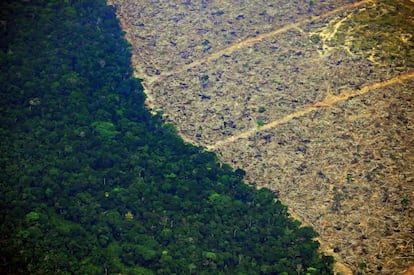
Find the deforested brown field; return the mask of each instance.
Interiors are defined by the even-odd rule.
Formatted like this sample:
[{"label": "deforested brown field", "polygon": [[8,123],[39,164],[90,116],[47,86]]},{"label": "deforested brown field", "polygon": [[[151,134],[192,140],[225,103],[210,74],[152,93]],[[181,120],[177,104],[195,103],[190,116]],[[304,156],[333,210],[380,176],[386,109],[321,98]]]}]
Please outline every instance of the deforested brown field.
[{"label": "deforested brown field", "polygon": [[337,261],[337,272],[343,274],[403,274],[414,262],[414,0],[359,1],[309,0],[302,1],[286,0],[267,1],[221,0],[111,0],[107,3],[114,6],[133,53],[132,63],[137,77],[143,79],[148,107],[154,112],[162,112],[168,121],[175,124],[181,136],[187,141],[216,152],[221,160],[246,171],[246,183],[269,188],[278,194],[280,200],[289,206],[292,216],[311,226],[319,233],[323,251],[334,256]]}]

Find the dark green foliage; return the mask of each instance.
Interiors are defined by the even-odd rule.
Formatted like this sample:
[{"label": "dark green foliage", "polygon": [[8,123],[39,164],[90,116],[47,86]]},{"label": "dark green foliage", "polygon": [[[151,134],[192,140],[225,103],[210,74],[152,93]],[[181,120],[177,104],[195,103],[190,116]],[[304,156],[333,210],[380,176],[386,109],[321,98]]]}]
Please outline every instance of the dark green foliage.
[{"label": "dark green foliage", "polygon": [[311,239],[316,235],[309,227],[299,228],[299,224],[288,218],[286,207],[274,200],[274,196],[265,189],[258,191],[243,184],[244,170],[233,171],[228,165],[220,165],[215,155],[183,142],[176,134],[173,127],[164,124],[160,116],[152,117],[144,106],[144,95],[139,80],[131,78],[130,55],[111,7],[105,6],[104,1],[73,0],[63,1],[2,1],[1,7],[0,80],[2,90],[0,94],[0,248],[0,274],[182,274],[258,274],[281,273],[296,274],[298,268],[320,274],[331,274],[332,259],[317,254],[318,243]]}]

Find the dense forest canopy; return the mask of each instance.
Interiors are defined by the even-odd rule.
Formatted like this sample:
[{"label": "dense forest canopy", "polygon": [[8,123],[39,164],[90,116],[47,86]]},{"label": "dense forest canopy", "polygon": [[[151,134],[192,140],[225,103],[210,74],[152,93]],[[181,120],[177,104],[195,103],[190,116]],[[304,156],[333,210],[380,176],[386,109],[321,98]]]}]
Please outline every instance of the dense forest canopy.
[{"label": "dense forest canopy", "polygon": [[257,190],[242,183],[244,171],[220,164],[214,154],[183,142],[177,135],[173,126],[165,124],[160,116],[152,116],[144,107],[145,95],[139,80],[132,78],[129,48],[118,25],[114,8],[98,0],[10,1],[1,2],[0,46],[1,82],[0,106],[1,134],[0,189],[0,243],[1,249],[0,274],[277,274],[331,274],[333,259],[317,252],[319,244],[312,239],[316,236],[314,231],[289,218],[285,207],[266,189]]}]

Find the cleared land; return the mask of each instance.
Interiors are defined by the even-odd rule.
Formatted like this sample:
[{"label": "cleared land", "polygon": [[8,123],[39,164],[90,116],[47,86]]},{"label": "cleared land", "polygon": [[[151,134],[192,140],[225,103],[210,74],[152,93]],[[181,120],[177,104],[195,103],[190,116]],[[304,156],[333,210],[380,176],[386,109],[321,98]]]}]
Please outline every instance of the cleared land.
[{"label": "cleared land", "polygon": [[147,105],[154,111],[162,111],[169,120],[176,125],[183,138],[217,152],[222,160],[247,171],[246,181],[259,187],[267,187],[279,194],[280,199],[290,207],[293,216],[312,226],[319,232],[324,251],[332,254],[354,272],[400,274],[414,263],[414,5],[410,0],[388,1],[305,1],[299,4],[294,1],[189,1],[114,0],[109,3],[118,7],[118,15],[132,47],[136,76],[143,79],[148,97]]}]

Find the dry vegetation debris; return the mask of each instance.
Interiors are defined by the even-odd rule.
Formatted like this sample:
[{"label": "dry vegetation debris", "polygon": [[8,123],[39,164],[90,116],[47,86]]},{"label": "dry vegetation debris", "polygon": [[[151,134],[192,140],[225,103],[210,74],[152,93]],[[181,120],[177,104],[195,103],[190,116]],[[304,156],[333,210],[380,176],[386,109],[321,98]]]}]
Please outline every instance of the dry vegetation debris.
[{"label": "dry vegetation debris", "polygon": [[325,250],[330,252],[356,272],[398,274],[414,263],[414,208],[414,91],[414,31],[413,2],[408,0],[390,1],[306,1],[300,4],[295,1],[278,1],[270,3],[266,1],[158,1],[114,0],[110,3],[118,7],[118,15],[132,45],[133,61],[137,76],[142,78],[150,100],[149,106],[162,111],[177,127],[181,135],[187,140],[216,151],[223,160],[247,171],[247,182],[268,187],[280,195],[281,200],[302,220],[310,224],[318,231]]},{"label": "dry vegetation debris", "polygon": [[264,186],[277,191],[282,199],[304,220],[314,226],[331,250],[339,254],[345,262],[355,267],[362,263],[366,264],[369,271],[374,272],[381,267],[385,274],[391,273],[408,262],[412,256],[413,206],[406,201],[412,200],[414,177],[413,103],[405,89],[409,88],[413,89],[414,82],[410,81],[406,87],[391,86],[338,104],[333,108],[325,108],[311,112],[299,119],[294,119],[276,128],[257,132],[255,136],[240,139],[235,143],[229,143],[220,151],[224,160],[245,168],[251,181],[255,181],[258,186]]}]

